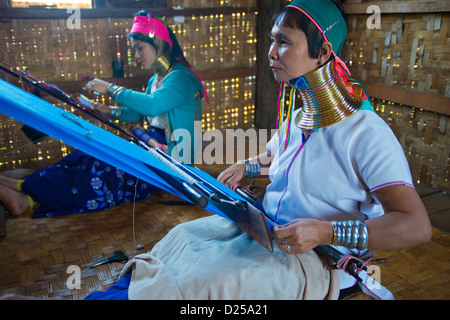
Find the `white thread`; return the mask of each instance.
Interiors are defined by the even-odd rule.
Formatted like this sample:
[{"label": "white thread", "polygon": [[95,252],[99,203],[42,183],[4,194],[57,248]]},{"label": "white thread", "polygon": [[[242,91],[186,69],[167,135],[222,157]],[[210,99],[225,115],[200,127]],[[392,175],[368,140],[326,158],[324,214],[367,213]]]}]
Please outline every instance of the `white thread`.
[{"label": "white thread", "polygon": [[174,171],[185,180],[189,183],[194,185],[197,181],[175,165],[166,159],[156,151],[153,149],[148,149],[149,154],[150,153],[167,166]]},{"label": "white thread", "polygon": [[14,149],[13,150],[0,155],[0,158],[4,157],[10,154],[20,150],[21,149],[22,149],[36,142],[40,141],[40,139],[36,139],[38,140],[32,141],[21,146]]},{"label": "white thread", "polygon": [[136,179],[135,190],[133,202],[132,220],[133,236],[133,243],[136,248],[139,249],[143,248],[143,245],[141,244],[136,245],[135,225],[135,208],[136,204],[137,188],[139,179],[137,177]]}]

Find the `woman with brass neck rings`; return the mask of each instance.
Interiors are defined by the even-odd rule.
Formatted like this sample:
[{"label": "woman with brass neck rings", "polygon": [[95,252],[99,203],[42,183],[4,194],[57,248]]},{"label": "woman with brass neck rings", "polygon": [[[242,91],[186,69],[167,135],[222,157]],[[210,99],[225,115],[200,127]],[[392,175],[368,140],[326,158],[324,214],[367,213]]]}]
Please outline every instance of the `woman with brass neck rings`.
[{"label": "woman with brass neck rings", "polygon": [[[414,187],[407,161],[401,147],[389,127],[376,115],[361,84],[352,78],[346,65],[340,58],[340,51],[346,36],[345,15],[339,15],[331,0],[316,1],[294,1],[275,16],[270,36],[272,41],[268,56],[275,79],[281,83],[277,133],[267,145],[267,151],[257,157],[236,163],[221,174],[217,179],[231,188],[244,177],[254,178],[261,173],[261,164],[270,163],[269,175],[271,182],[267,188],[263,203],[264,211],[276,224],[273,235],[279,248],[290,254],[305,254],[319,245],[335,245],[340,251],[361,254],[370,249],[390,250],[420,244],[430,240],[431,228],[428,216],[423,204]],[[301,95],[303,107],[293,111],[296,91]],[[346,279],[341,275],[341,289],[354,285],[354,279]],[[284,98],[286,88],[291,89],[291,101],[286,110]],[[288,117],[283,121],[285,111]]]}]

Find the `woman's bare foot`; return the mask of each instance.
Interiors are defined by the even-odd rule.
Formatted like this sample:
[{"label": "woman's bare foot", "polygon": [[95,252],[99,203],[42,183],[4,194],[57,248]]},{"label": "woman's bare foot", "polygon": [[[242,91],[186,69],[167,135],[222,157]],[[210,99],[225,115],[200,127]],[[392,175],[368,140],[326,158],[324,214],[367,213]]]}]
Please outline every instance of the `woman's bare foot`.
[{"label": "woman's bare foot", "polygon": [[29,200],[28,196],[21,192],[16,191],[2,185],[0,185],[0,200],[5,206],[12,215],[18,216],[23,214],[29,210],[31,206],[30,200]]}]

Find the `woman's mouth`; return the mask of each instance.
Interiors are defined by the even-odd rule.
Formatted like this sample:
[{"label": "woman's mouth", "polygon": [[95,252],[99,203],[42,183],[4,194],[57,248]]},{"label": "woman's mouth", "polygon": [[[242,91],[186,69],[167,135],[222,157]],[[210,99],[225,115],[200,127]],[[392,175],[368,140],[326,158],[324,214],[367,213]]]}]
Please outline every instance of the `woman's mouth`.
[{"label": "woman's mouth", "polygon": [[275,72],[282,70],[281,69],[277,67],[271,66],[272,71]]}]

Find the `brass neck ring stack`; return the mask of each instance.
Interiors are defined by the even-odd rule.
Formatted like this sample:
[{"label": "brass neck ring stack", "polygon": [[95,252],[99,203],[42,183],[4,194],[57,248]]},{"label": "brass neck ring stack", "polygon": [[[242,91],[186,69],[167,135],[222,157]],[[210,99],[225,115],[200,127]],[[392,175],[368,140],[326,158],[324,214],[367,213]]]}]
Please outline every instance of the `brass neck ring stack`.
[{"label": "brass neck ring stack", "polygon": [[335,68],[335,61],[333,59],[322,67],[297,79],[295,85],[299,92],[303,102],[303,106],[295,119],[295,124],[300,128],[306,130],[314,130],[326,127],[337,123],[347,118],[356,112],[362,104],[362,89],[360,85],[354,82],[344,83]]},{"label": "brass neck ring stack", "polygon": [[163,56],[158,57],[152,67],[156,71],[157,75],[158,81],[164,78],[169,73],[170,73],[173,68],[173,64],[171,62],[170,58],[165,55],[161,55]]}]

